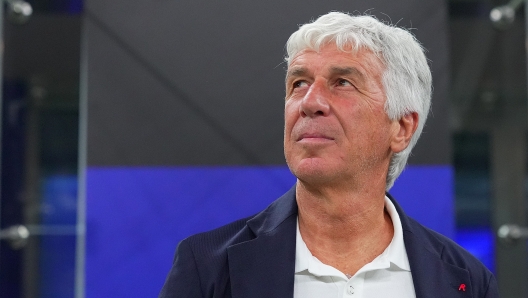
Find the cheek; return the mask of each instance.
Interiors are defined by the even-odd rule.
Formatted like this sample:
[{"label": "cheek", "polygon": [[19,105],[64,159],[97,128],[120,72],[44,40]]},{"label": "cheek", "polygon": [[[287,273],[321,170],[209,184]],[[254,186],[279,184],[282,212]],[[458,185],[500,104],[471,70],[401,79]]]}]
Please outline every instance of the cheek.
[{"label": "cheek", "polygon": [[371,133],[370,140],[374,146],[374,148],[384,151],[388,150],[390,148],[390,144],[391,136],[393,129],[392,123],[386,119],[381,116],[377,119],[373,119],[370,123],[370,129]]},{"label": "cheek", "polygon": [[384,145],[387,138],[387,134],[391,128],[391,124],[383,110],[378,110],[368,109],[371,107],[363,107],[361,108],[354,108],[348,109],[349,113],[341,114],[340,119],[347,140],[352,144],[348,144],[360,150],[363,149],[367,150],[370,144],[374,146],[374,147]]},{"label": "cheek", "polygon": [[299,115],[298,114],[298,109],[296,109],[294,103],[290,101],[287,101],[285,105],[284,115],[285,119],[284,136],[286,141],[286,137],[291,135],[292,130],[296,122]]}]

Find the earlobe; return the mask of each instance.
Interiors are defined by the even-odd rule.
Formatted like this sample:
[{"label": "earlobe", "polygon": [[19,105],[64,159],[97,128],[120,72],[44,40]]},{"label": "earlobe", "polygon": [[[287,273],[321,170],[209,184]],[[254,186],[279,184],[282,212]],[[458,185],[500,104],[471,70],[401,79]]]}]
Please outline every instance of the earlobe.
[{"label": "earlobe", "polygon": [[391,144],[391,148],[394,153],[402,152],[409,144],[411,139],[417,128],[418,124],[418,120],[419,116],[416,112],[412,112],[405,115],[401,118],[395,123],[396,129]]}]

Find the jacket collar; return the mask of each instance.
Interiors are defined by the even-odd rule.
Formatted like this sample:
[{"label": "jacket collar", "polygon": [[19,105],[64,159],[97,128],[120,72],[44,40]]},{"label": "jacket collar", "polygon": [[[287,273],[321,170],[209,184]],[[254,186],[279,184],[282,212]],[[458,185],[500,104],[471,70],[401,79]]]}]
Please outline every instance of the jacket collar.
[{"label": "jacket collar", "polygon": [[470,286],[470,277],[468,271],[446,262],[441,259],[445,249],[445,245],[434,234],[434,232],[430,231],[405,214],[400,206],[390,194],[386,194],[394,204],[397,211],[400,216],[406,250],[412,274],[416,297],[472,297],[472,290]]},{"label": "jacket collar", "polygon": [[[298,211],[295,196],[295,185],[290,190],[274,202],[270,206],[247,222],[247,226],[255,235],[254,239],[234,245],[228,248],[229,269],[231,278],[232,298],[251,297],[257,298],[272,297],[293,297],[295,264],[296,222]],[[387,195],[393,203],[400,217],[404,238],[405,245],[411,269],[416,296],[421,298],[446,297],[472,297],[469,275],[468,271],[443,261],[442,257],[445,247],[443,243],[422,226],[406,215],[396,201],[388,193]],[[461,285],[465,285],[465,291],[460,290]]]},{"label": "jacket collar", "polygon": [[255,235],[254,239],[234,245],[228,248],[228,258],[231,280],[232,298],[250,297],[254,298],[275,297],[293,297],[295,262],[295,244],[296,220],[298,211],[295,196],[295,185],[290,190],[274,202],[266,209],[248,221],[247,225]]},{"label": "jacket collar", "polygon": [[289,191],[276,200],[265,209],[247,222],[248,227],[252,230],[254,234],[258,236],[264,234],[269,233],[293,215],[297,216],[298,210],[296,199],[296,195],[295,184]]}]

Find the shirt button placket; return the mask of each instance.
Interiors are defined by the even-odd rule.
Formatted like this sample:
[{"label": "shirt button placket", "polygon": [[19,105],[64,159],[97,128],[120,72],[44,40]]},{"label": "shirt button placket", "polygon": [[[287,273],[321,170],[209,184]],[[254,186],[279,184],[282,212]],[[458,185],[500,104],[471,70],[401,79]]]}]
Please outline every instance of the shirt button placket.
[{"label": "shirt button placket", "polygon": [[347,287],[347,294],[349,295],[353,295],[355,291],[354,292],[354,287],[350,284],[348,284]]}]

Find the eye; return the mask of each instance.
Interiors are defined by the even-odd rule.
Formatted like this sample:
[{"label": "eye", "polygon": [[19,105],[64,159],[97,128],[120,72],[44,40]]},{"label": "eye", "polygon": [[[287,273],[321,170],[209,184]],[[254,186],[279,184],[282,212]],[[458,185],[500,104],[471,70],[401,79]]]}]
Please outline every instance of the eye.
[{"label": "eye", "polygon": [[297,88],[306,86],[308,85],[306,81],[302,80],[297,80],[299,81],[295,81],[293,84],[293,88]]},{"label": "eye", "polygon": [[336,83],[337,83],[338,86],[352,86],[352,85],[348,80],[344,79],[338,79]]}]

